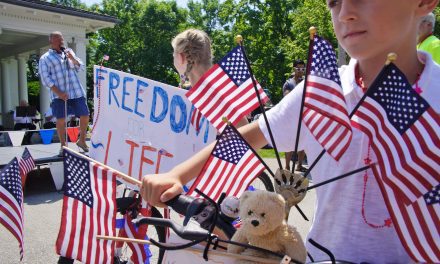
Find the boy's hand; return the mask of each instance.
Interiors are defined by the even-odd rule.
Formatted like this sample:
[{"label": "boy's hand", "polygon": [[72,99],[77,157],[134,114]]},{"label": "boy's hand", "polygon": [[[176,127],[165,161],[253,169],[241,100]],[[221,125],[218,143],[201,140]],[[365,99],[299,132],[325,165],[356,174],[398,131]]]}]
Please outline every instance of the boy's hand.
[{"label": "boy's hand", "polygon": [[162,174],[145,175],[142,180],[141,192],[141,196],[153,206],[166,207],[165,202],[173,198],[179,194],[182,193],[183,189],[182,187],[183,185],[175,176],[167,173]]}]

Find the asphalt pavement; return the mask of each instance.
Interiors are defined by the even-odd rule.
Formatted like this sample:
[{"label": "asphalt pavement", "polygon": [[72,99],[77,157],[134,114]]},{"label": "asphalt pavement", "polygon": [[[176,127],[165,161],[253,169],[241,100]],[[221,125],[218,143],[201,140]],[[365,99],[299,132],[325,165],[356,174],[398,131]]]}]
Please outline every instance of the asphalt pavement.
[{"label": "asphalt pavement", "polygon": [[[32,171],[29,175],[25,190],[24,205],[24,220],[25,224],[24,239],[24,258],[21,263],[37,264],[50,263],[57,263],[58,257],[55,252],[55,242],[58,234],[60,222],[62,206],[62,194],[56,191],[48,168],[43,168],[39,171]],[[298,230],[304,239],[310,227],[314,208],[315,198],[315,191],[309,191],[305,198],[299,205],[303,212],[308,217],[310,221],[305,221],[295,208],[291,210],[289,218],[289,224],[296,226]],[[0,261],[1,264],[20,263],[19,257],[18,241],[11,235],[7,229],[0,225],[0,250],[1,248]],[[275,172],[277,165],[276,159],[264,159]],[[173,219],[179,219],[179,216],[173,214]]]}]

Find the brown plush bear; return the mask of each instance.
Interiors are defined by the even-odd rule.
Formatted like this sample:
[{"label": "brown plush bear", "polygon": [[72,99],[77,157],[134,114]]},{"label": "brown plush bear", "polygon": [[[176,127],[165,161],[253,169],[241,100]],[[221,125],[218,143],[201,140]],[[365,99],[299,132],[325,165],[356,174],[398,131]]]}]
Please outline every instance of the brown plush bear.
[{"label": "brown plush bear", "polygon": [[[300,235],[294,227],[287,225],[284,219],[285,215],[285,200],[281,195],[271,192],[258,190],[254,191],[248,191],[244,192],[240,199],[239,215],[243,223],[230,240],[255,246],[273,251],[281,254],[290,256],[291,258],[304,263],[306,260],[307,253],[304,244]],[[228,246],[228,252],[232,253],[249,255],[266,258],[277,258],[275,256],[238,246],[230,244]],[[256,263],[241,260],[236,263]]]}]

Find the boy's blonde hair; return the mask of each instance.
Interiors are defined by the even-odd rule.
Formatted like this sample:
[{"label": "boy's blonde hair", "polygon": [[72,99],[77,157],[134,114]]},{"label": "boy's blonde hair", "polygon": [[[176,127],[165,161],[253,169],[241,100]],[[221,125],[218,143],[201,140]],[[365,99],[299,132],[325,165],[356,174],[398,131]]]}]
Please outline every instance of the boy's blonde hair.
[{"label": "boy's blonde hair", "polygon": [[173,48],[176,53],[183,53],[188,61],[186,69],[184,75],[187,77],[195,63],[204,66],[212,66],[212,60],[211,41],[208,36],[205,32],[197,29],[188,29],[175,36],[172,41],[171,44]]}]

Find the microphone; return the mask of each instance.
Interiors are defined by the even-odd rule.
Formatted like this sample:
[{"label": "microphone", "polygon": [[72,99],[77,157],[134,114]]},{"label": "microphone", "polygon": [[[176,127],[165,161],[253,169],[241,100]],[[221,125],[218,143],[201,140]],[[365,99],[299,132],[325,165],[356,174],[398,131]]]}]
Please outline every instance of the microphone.
[{"label": "microphone", "polygon": [[63,46],[60,47],[61,52],[65,54],[65,59],[68,59],[69,58],[68,53],[68,49],[69,51],[68,47],[67,49]]}]

